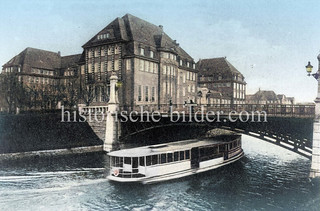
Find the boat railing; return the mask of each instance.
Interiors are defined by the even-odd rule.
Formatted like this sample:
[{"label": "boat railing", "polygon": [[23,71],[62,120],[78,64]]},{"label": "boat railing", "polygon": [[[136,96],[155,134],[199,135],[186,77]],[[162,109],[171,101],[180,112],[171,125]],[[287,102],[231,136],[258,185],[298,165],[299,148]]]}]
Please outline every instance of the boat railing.
[{"label": "boat railing", "polygon": [[129,178],[138,178],[143,177],[146,175],[139,173],[139,168],[132,168],[129,170],[123,167],[112,167],[111,171],[111,175],[116,176],[114,177]]},{"label": "boat railing", "polygon": [[211,160],[214,159],[221,157],[223,157],[224,153],[217,153],[219,154],[214,154],[207,156],[201,156],[200,158],[200,162],[205,161]]}]

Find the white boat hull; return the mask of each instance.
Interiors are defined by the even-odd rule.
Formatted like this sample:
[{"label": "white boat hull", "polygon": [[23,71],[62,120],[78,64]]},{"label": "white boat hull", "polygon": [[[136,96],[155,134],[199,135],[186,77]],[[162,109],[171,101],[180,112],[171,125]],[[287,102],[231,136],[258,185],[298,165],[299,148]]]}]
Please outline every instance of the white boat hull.
[{"label": "white boat hull", "polygon": [[[218,168],[223,166],[234,162],[238,160],[244,156],[244,152],[241,148],[238,153],[234,156],[226,160],[222,157],[206,161],[200,162],[199,164],[199,168],[191,168],[190,161],[191,160],[182,162],[178,165],[168,167],[168,165],[164,166],[165,169],[158,167],[154,167],[154,170],[149,170],[145,177],[137,178],[126,178],[118,177],[110,175],[107,178],[112,181],[123,182],[136,182],[144,184],[154,183],[164,181],[175,179],[192,175]],[[161,173],[165,170],[166,173]]]}]

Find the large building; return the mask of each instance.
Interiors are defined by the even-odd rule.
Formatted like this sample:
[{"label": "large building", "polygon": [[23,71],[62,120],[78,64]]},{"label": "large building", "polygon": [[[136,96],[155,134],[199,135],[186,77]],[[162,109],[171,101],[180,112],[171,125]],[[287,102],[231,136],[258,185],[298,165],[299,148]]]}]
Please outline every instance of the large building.
[{"label": "large building", "polygon": [[[55,109],[64,104],[69,104],[72,100],[74,105],[76,99],[71,99],[77,96],[70,96],[69,88],[76,89],[78,82],[78,62],[81,55],[60,56],[60,52],[53,52],[32,48],[27,48],[10,60],[10,61],[3,65],[1,76],[1,82],[3,90],[1,91],[7,105],[7,109],[12,110],[17,108],[21,108],[26,110],[33,109]],[[2,103],[2,110],[4,110],[4,103]],[[24,89],[17,90],[20,86]]]},{"label": "large building", "polygon": [[95,97],[88,99],[83,103],[95,105],[103,103],[108,100],[109,90],[109,79],[112,72],[116,72],[120,82],[118,92],[120,104],[122,106],[132,108],[139,105],[148,105],[155,108],[163,105],[176,104],[183,104],[186,102],[194,102],[196,98],[197,77],[197,72],[194,60],[179,45],[176,41],[171,39],[164,31],[163,27],[152,24],[129,14],[127,14],[121,18],[117,18],[94,36],[87,43],[83,45],[84,52],[80,62],[81,66],[81,83],[84,85],[82,89],[89,95]]},{"label": "large building", "polygon": [[[198,83],[200,88],[206,88],[215,92],[221,93],[221,97],[220,103],[229,105],[244,104],[246,95],[246,83],[243,75],[224,57],[220,57],[222,58],[202,59],[197,62],[197,69],[199,70],[198,79]],[[216,100],[213,97],[212,100]]]}]

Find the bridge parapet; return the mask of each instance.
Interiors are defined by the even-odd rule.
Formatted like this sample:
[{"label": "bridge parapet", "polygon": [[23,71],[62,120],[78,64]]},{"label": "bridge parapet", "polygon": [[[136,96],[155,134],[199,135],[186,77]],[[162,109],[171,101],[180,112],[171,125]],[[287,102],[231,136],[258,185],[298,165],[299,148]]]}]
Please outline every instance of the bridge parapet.
[{"label": "bridge parapet", "polygon": [[103,113],[104,115],[108,110],[108,106],[106,105],[104,106],[79,106],[79,113],[87,115],[90,113],[92,114],[96,114],[98,115]]},{"label": "bridge parapet", "polygon": [[233,105],[227,104],[202,105],[194,104],[163,104],[159,105],[155,104],[142,104],[131,107],[132,106],[124,106],[120,107],[120,111],[133,112],[139,113],[142,112],[158,112],[162,114],[168,114],[171,112],[184,112],[185,114],[189,114],[202,111],[203,113],[212,112],[216,113],[218,112],[222,115],[227,115],[232,113],[236,113],[247,112],[251,114],[253,112],[266,112],[267,115],[273,117],[285,116],[286,117],[300,117],[315,118],[315,105],[305,104],[307,105],[293,105],[271,104],[237,104]]}]

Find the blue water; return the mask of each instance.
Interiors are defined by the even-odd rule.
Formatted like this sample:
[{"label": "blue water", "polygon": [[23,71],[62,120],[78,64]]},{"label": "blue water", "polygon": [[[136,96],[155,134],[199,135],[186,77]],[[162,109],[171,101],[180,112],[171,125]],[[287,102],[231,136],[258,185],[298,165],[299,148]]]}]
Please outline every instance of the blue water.
[{"label": "blue water", "polygon": [[34,159],[0,164],[0,210],[131,210],[309,210],[320,210],[320,187],[318,179],[308,179],[310,161],[300,156],[274,145],[243,135],[243,148],[246,154],[244,158],[235,163],[209,172],[167,182],[148,185],[132,184],[119,184],[110,182],[105,179],[108,170],[104,167],[108,166],[108,158],[102,153],[98,153],[86,155]]}]

